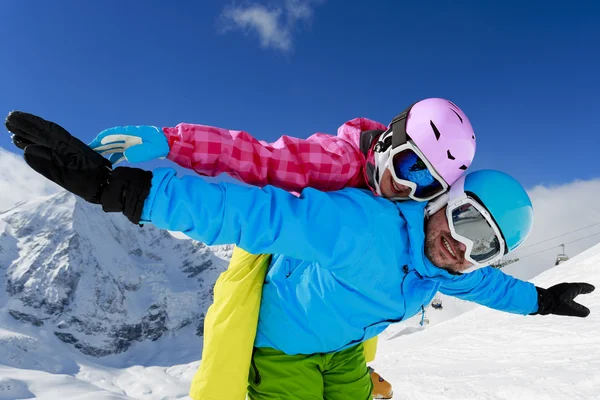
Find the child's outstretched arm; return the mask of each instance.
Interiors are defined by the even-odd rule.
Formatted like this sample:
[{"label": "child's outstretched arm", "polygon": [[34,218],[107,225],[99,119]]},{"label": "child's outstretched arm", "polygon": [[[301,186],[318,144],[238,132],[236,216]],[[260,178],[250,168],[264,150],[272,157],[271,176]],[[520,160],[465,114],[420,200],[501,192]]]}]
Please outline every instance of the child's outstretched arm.
[{"label": "child's outstretched arm", "polygon": [[246,132],[194,124],[181,123],[175,127],[159,128],[151,126],[132,126],[111,128],[100,133],[89,146],[103,154],[111,154],[110,159],[114,164],[125,159],[134,163],[159,158],[168,158],[184,168],[192,169],[202,176],[215,176],[225,173],[245,183],[261,187],[271,185],[290,191],[299,191],[309,186],[324,191],[338,190],[345,187],[364,187],[363,169],[365,161],[359,147],[360,133],[365,130],[386,129],[382,124],[363,118],[357,118],[343,124],[338,130],[338,136],[318,133],[304,139],[283,136],[274,143],[259,141]]}]

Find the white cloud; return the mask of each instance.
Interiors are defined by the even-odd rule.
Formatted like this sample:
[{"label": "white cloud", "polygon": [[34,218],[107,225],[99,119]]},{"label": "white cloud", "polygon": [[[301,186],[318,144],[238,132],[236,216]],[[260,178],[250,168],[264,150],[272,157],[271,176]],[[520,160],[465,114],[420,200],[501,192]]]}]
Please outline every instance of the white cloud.
[{"label": "white cloud", "polygon": [[36,172],[27,165],[23,159],[23,157],[0,148],[0,213],[12,207],[21,202],[27,201],[35,198],[59,192],[63,189]]},{"label": "white cloud", "polygon": [[[548,269],[553,267],[557,256],[561,251],[560,244],[566,243],[566,254],[571,257],[600,242],[600,179],[586,181],[577,181],[567,184],[549,187],[539,186],[532,188],[529,192],[534,206],[535,218],[533,231],[524,244],[514,254],[520,258],[518,262],[509,266],[505,267],[505,271],[520,278],[529,279]],[[554,239],[552,238],[569,232],[573,232]]]},{"label": "white cloud", "polygon": [[282,5],[272,6],[267,6],[259,3],[255,3],[242,6],[230,6],[225,8],[221,15],[223,24],[221,27],[224,32],[235,30],[240,30],[247,34],[253,32],[258,34],[262,48],[272,48],[283,51],[290,51],[292,48],[292,36],[297,27],[300,22],[307,22],[312,18],[313,12],[312,6],[316,0],[284,0]]}]

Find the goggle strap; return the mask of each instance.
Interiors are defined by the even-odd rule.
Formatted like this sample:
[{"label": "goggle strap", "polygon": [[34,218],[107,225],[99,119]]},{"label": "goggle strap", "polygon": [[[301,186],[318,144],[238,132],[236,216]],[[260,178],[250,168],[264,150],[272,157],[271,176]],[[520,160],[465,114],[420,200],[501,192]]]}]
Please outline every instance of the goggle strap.
[{"label": "goggle strap", "polygon": [[404,144],[407,143],[408,139],[406,131],[406,124],[408,112],[405,111],[393,120],[392,125],[392,132],[393,130],[392,139],[392,148],[395,148]]},{"label": "goggle strap", "polygon": [[412,108],[418,102],[415,102],[406,109],[392,120],[390,126],[393,132],[392,137],[392,148],[395,148],[407,142],[408,138],[406,130],[406,125],[409,113]]}]

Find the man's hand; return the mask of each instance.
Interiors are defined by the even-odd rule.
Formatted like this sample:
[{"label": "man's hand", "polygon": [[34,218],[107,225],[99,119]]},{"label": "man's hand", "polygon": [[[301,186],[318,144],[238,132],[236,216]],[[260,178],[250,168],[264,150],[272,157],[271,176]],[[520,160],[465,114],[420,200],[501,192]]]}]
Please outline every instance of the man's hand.
[{"label": "man's hand", "polygon": [[106,159],[92,150],[83,142],[70,134],[69,132],[59,125],[32,114],[19,111],[11,111],[7,117],[5,123],[7,129],[13,134],[12,138],[15,145],[24,150],[28,145],[35,144],[43,146],[56,151],[64,155],[69,155],[86,160],[90,167],[96,168],[102,166],[112,168],[111,163]]},{"label": "man's hand", "polygon": [[579,317],[587,317],[591,310],[573,300],[580,294],[587,294],[592,292],[596,289],[593,285],[586,283],[561,283],[546,289],[536,287],[538,294],[538,310],[535,314],[545,315],[550,314]]},{"label": "man's hand", "polygon": [[31,114],[16,111],[10,113],[6,120],[6,127],[14,134],[13,141],[20,148],[24,148],[24,159],[31,168],[70,192],[93,204],[101,204],[105,212],[123,212],[134,224],[139,222],[145,200],[151,187],[152,173],[136,168],[118,168],[113,170],[109,161],[94,151],[59,125]]}]

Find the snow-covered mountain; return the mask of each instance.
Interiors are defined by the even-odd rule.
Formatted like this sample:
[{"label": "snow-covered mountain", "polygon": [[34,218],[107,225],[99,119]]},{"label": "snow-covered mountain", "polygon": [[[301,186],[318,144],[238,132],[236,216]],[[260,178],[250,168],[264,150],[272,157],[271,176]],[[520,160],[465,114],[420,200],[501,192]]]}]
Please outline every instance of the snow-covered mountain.
[{"label": "snow-covered mountain", "polygon": [[[233,247],[229,245],[208,247],[181,235],[173,235],[150,226],[138,227],[119,214],[104,214],[100,208],[71,195],[28,168],[19,156],[0,148],[0,389],[0,400],[39,396],[54,399],[76,394],[87,399],[136,398],[150,392],[161,398],[183,397],[188,391],[187,385],[165,383],[163,374],[175,374],[174,383],[181,374],[189,381],[198,364],[201,353],[203,320],[206,310],[212,299],[212,288],[217,277],[225,268]],[[141,369],[148,375],[158,375],[162,386],[149,391],[146,384],[139,383],[132,371]],[[128,377],[121,376],[117,385],[109,379],[113,368],[125,368],[133,365]],[[24,372],[35,381],[32,386],[10,376],[13,371]],[[184,363],[183,367],[163,368],[178,363]],[[127,389],[117,388],[128,380]]]},{"label": "snow-covered mountain", "polygon": [[[212,296],[212,286],[231,255],[232,245],[208,247],[179,235],[149,227],[136,227],[119,214],[109,214],[67,193],[28,169],[21,158],[0,149],[0,366],[0,400],[36,398],[47,399],[185,399],[202,350],[202,320]],[[374,366],[394,385],[397,399],[460,399],[595,398],[600,391],[600,364],[600,341],[595,333],[600,329],[600,291],[579,299],[593,310],[587,319],[556,317],[525,317],[505,314],[442,295],[444,310],[425,309],[430,325],[420,326],[420,315],[393,326],[381,335],[379,352]],[[545,287],[563,281],[586,281],[597,285],[600,280],[600,245],[534,279],[535,283]],[[530,272],[529,267],[516,271],[515,275]],[[552,266],[544,261],[538,271]],[[546,215],[557,214],[553,205]],[[552,221],[539,213],[537,218]]]},{"label": "snow-covered mountain", "polygon": [[10,298],[4,308],[14,319],[40,327],[44,326],[60,339],[88,355],[103,356],[126,351],[134,342],[159,339],[162,335],[190,326],[201,336],[204,314],[212,299],[212,288],[217,277],[225,269],[226,262],[215,256],[208,246],[188,239],[177,239],[168,233],[149,226],[140,227],[132,224],[121,214],[106,214],[100,208],[63,191],[57,194],[41,198],[16,207],[0,215],[0,267],[5,277],[5,290]]}]

